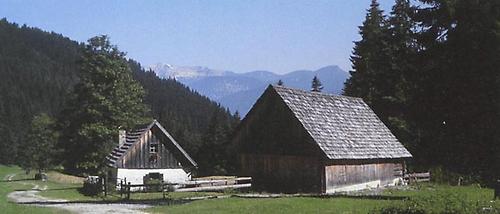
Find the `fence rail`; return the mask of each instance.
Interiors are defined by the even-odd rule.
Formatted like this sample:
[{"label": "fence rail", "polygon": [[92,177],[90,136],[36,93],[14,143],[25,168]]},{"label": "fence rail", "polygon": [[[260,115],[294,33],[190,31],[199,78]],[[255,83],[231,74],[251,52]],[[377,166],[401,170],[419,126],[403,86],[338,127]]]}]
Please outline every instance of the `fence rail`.
[{"label": "fence rail", "polygon": [[431,176],[430,172],[425,172],[421,173],[412,173],[404,175],[405,182],[406,181],[410,183],[428,182],[430,181],[431,177]]},{"label": "fence rail", "polygon": [[127,200],[130,200],[131,188],[142,188],[146,190],[150,188],[155,187],[161,191],[163,199],[165,199],[169,191],[169,187],[179,184],[175,183],[166,183],[162,181],[158,184],[131,184],[129,181],[127,184],[126,179],[120,182],[120,198],[121,196],[123,199],[123,194],[125,194]]}]

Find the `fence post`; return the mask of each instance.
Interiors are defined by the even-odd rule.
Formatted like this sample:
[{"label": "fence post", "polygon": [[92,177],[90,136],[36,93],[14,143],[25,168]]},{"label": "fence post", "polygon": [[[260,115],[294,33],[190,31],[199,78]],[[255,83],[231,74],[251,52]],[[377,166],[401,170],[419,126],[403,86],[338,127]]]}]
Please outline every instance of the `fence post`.
[{"label": "fence post", "polygon": [[500,198],[500,178],[499,181],[498,179],[494,185],[494,199],[492,200],[497,200],[495,199]]},{"label": "fence post", "polygon": [[107,181],[108,183],[107,175],[105,175],[104,178],[104,196],[107,197]]},{"label": "fence post", "polygon": [[123,194],[123,180],[120,180],[120,198],[122,198]]},{"label": "fence post", "polygon": [[130,200],[130,190],[131,192],[130,187],[131,183],[129,182],[128,181],[127,190],[127,200]]},{"label": "fence post", "polygon": [[165,187],[163,179],[161,182],[161,188],[163,199],[165,199]]}]

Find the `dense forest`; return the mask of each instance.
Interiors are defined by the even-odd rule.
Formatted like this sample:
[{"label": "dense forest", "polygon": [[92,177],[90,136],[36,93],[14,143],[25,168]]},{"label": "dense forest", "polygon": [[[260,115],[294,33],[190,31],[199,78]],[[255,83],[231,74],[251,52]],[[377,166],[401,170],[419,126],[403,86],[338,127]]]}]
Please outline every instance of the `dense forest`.
[{"label": "dense forest", "polygon": [[393,132],[410,150],[414,156],[410,166],[412,170],[422,170],[433,169],[435,177],[440,177],[455,183],[459,179],[475,182],[491,183],[500,176],[500,136],[498,130],[500,120],[500,0],[419,0],[412,5],[409,0],[396,0],[391,12],[387,15],[380,9],[377,1],[373,0],[364,21],[360,28],[361,40],[356,42],[351,59],[353,66],[350,79],[345,84],[344,94],[363,98],[389,127]]},{"label": "dense forest", "polygon": [[[85,44],[76,42],[59,34],[46,32],[40,29],[9,23],[5,18],[0,21],[0,95],[0,135],[2,139],[0,143],[0,164],[22,164],[27,155],[21,150],[26,148],[26,143],[32,141],[27,137],[32,135],[30,128],[33,119],[49,117],[56,119],[58,124],[54,125],[63,136],[71,134],[64,132],[68,121],[76,115],[68,114],[71,109],[71,103],[76,106],[78,99],[73,98],[78,90],[84,91],[85,83],[80,84],[81,80],[87,78],[91,79],[82,68],[85,64],[85,59],[98,57],[95,53],[87,53]],[[232,129],[239,121],[238,115],[231,115],[227,109],[186,87],[173,79],[160,79],[151,71],[145,71],[140,64],[131,59],[126,59],[124,55],[117,54],[118,62],[124,61],[127,68],[119,69],[125,77],[129,74],[138,85],[137,99],[144,99],[144,118],[157,118],[193,157],[200,164],[200,174],[209,174],[218,172],[231,173],[234,167],[225,161],[206,157],[221,156],[225,157],[228,153],[223,145],[227,144]],[[65,159],[75,158],[69,153],[60,150],[66,146],[63,141],[57,148],[54,160],[55,165],[63,163]],[[123,102],[117,99],[117,103]]]},{"label": "dense forest", "polygon": [[[355,44],[351,59],[352,63],[351,76],[345,83],[344,94],[363,98],[374,110],[381,119],[411,152],[415,156],[409,163],[410,170],[417,171],[431,169],[434,177],[454,182],[459,179],[471,182],[491,183],[500,176],[500,116],[500,0],[422,0],[412,3],[407,0],[397,0],[389,13],[382,12],[376,0],[372,0],[364,21],[359,30],[361,37]],[[74,92],[85,89],[85,79],[93,79],[82,74],[82,59],[91,59],[95,56],[87,44],[75,42],[59,34],[46,32],[39,29],[15,24],[2,19],[0,23],[0,118],[0,164],[22,164],[22,160],[29,156],[22,152],[44,126],[59,127],[60,131],[73,115],[64,113],[73,101],[73,106],[79,106]],[[151,71],[144,70],[140,64],[116,51],[110,46],[108,55],[117,59],[118,73],[122,72],[123,79],[132,78],[136,97],[133,106],[144,109],[144,115],[135,115],[146,119],[157,118],[194,158],[200,164],[199,175],[234,173],[234,155],[229,144],[231,131],[239,121],[239,115],[231,115],[229,111],[172,79],[160,79]],[[71,154],[58,151],[59,163]],[[129,123],[110,120],[109,126]],[[57,133],[48,132],[50,136],[60,136]],[[72,136],[63,132],[62,136]],[[125,100],[115,100],[119,103]]]}]

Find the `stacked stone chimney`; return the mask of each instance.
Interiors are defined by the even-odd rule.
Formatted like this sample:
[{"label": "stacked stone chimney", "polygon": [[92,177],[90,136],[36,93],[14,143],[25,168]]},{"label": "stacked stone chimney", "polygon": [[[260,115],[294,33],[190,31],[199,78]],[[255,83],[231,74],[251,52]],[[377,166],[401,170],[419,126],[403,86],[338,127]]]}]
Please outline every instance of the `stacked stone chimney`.
[{"label": "stacked stone chimney", "polygon": [[119,130],[119,144],[120,146],[124,143],[126,142],[126,131],[124,130]]}]

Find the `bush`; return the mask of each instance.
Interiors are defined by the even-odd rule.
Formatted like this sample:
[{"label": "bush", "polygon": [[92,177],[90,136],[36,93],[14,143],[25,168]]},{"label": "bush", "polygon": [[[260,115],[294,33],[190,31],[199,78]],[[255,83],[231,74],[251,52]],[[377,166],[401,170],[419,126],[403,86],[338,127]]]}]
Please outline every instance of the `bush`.
[{"label": "bush", "polygon": [[46,173],[36,173],[35,176],[35,180],[38,180],[47,181],[48,177]]},{"label": "bush", "polygon": [[432,182],[443,184],[456,185],[458,185],[460,179],[460,185],[468,185],[480,183],[481,181],[480,177],[476,175],[465,175],[445,170],[441,167],[437,167],[430,169]]},{"label": "bush", "polygon": [[162,185],[161,187],[162,181],[163,180],[155,179],[147,179],[149,180],[145,180],[144,183],[146,185],[154,185],[152,186],[146,186],[145,189],[148,192],[161,192],[162,190]]},{"label": "bush", "polygon": [[102,191],[102,187],[101,180],[98,176],[88,176],[85,180],[83,184],[83,188],[81,189],[81,193],[87,196],[93,196],[97,195]]}]

